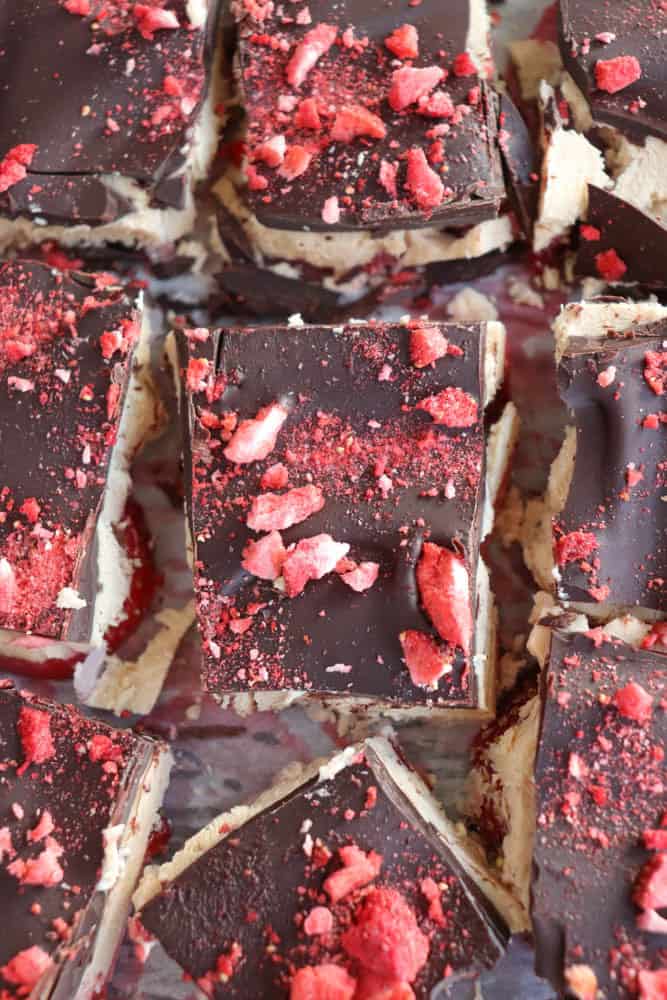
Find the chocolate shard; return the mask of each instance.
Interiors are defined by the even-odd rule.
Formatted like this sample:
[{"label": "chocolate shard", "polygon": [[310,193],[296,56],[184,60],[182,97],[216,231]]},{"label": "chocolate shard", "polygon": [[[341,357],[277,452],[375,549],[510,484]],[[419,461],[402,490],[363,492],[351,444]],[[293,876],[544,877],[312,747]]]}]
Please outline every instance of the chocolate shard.
[{"label": "chocolate shard", "polygon": [[[339,327],[272,327],[192,332],[184,365],[190,403],[192,462],[191,512],[195,545],[195,585],[208,691],[246,711],[258,704],[274,707],[298,698],[329,699],[342,712],[374,706],[384,711],[477,711],[490,705],[489,671],[494,655],[492,603],[479,547],[491,524],[494,499],[511,453],[515,427],[512,407],[490,439],[486,465],[483,411],[502,378],[504,331],[500,324],[433,324],[415,321],[409,324],[358,323]],[[443,587],[450,602],[438,603]]]},{"label": "chocolate shard", "polygon": [[79,714],[73,707],[60,705],[17,691],[6,681],[0,687],[0,888],[5,925],[0,946],[0,989],[7,998],[27,996],[60,1000],[97,995],[108,977],[123,931],[133,891],[168,779],[171,757],[165,746],[127,730],[119,731]]},{"label": "chocolate shard", "polygon": [[[538,971],[549,979],[562,996],[603,996],[609,1000],[660,996],[665,984],[665,921],[658,911],[664,906],[664,772],[663,751],[666,733],[667,655],[654,649],[638,650],[619,641],[609,641],[598,629],[574,635],[553,630],[543,681],[543,715],[535,768],[537,817],[532,894],[532,912]],[[662,869],[662,898],[657,887]]]},{"label": "chocolate shard", "polygon": [[[482,864],[464,838],[456,832],[416,773],[406,763],[395,746],[385,739],[374,738],[345,749],[323,763],[311,765],[297,778],[279,783],[253,802],[218,818],[189,841],[170,863],[147,871],[134,899],[144,926],[210,997],[252,997],[263,1000],[297,997],[311,979],[323,989],[329,975],[338,976],[350,997],[358,985],[360,995],[368,996],[391,983],[405,995],[427,1000],[443,978],[443,969],[479,976],[501,960],[509,931],[521,931],[525,918],[523,909]],[[366,947],[356,947],[361,934]]]},{"label": "chocolate shard", "polygon": [[539,188],[538,184],[540,161],[539,151],[521,114],[515,104],[507,94],[502,94],[499,99],[499,146],[505,174],[508,196],[525,238],[530,239],[538,205]]}]

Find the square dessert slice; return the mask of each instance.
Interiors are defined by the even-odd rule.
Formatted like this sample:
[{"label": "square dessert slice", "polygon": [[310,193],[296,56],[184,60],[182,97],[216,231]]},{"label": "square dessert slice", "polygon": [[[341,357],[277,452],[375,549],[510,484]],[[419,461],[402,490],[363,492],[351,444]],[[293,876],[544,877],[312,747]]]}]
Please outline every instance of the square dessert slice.
[{"label": "square dessert slice", "polygon": [[157,250],[191,230],[194,219],[193,189],[205,177],[217,143],[216,95],[209,85],[219,0],[167,0],[145,4],[100,0],[16,0],[0,20],[0,39],[4,54],[0,67],[2,148],[0,159],[0,245],[29,245],[53,238],[65,245],[118,243]]},{"label": "square dessert slice", "polygon": [[296,279],[346,301],[357,299],[395,270],[480,255],[509,245],[514,236],[509,218],[497,219],[505,188],[499,151],[497,98],[487,81],[492,66],[488,43],[489,22],[484,0],[456,0],[448,5],[446,30],[439,0],[427,0],[411,7],[400,0],[370,0],[366,2],[317,0],[301,10],[237,0],[231,5],[237,22],[237,44],[230,83],[244,114],[231,116],[225,147],[235,152],[243,140],[245,157],[241,164],[230,164],[215,190],[221,205],[218,228],[231,260],[219,279],[252,300],[258,296],[250,272],[253,264],[270,271],[283,286]]},{"label": "square dessert slice", "polygon": [[171,759],[166,747],[128,731],[115,730],[74,710],[15,690],[6,681],[0,688],[0,891],[4,924],[0,956],[0,989],[2,996],[84,1000],[100,995],[124,931],[131,895],[140,872],[152,827],[167,784]]},{"label": "square dessert slice", "polygon": [[[445,976],[465,972],[478,976],[501,958],[509,932],[523,929],[526,912],[480,863],[470,846],[445,817],[430,792],[389,741],[376,737],[306,768],[298,778],[281,782],[248,805],[236,807],[193,837],[170,863],[147,871],[134,898],[143,924],[210,997],[298,998],[333,996],[371,1000],[387,996],[426,1000]],[[339,986],[340,993],[325,993],[325,987]]]},{"label": "square dessert slice", "polygon": [[656,618],[665,607],[667,552],[664,494],[665,490],[664,405],[667,327],[667,310],[658,303],[600,299],[566,306],[555,324],[560,395],[566,406],[568,426],[562,450],[552,466],[546,500],[529,503],[524,530],[526,560],[543,589],[557,591],[559,599],[598,617],[612,617],[624,608],[644,618]]},{"label": "square dessert slice", "polygon": [[78,653],[90,645],[116,652],[145,602],[141,584],[154,571],[142,513],[131,494],[131,466],[138,448],[160,428],[163,416],[152,379],[153,318],[150,310],[108,275],[56,272],[41,264],[22,261],[0,266],[0,459],[3,471],[0,513],[0,657],[6,670],[19,660],[43,661],[63,655],[62,642],[81,644]]},{"label": "square dessert slice", "polygon": [[204,649],[205,686],[216,698],[233,702],[237,710],[281,707],[296,699],[323,700],[340,711],[390,711],[415,716],[435,709],[463,714],[491,708],[495,653],[493,602],[479,544],[492,525],[494,498],[501,487],[517,424],[511,406],[489,437],[489,461],[485,455],[484,410],[503,376],[504,328],[498,323],[459,325],[416,321],[404,324],[356,323],[339,327],[286,326],[190,332],[186,380],[191,399],[192,473],[191,511],[195,549],[195,589]]}]

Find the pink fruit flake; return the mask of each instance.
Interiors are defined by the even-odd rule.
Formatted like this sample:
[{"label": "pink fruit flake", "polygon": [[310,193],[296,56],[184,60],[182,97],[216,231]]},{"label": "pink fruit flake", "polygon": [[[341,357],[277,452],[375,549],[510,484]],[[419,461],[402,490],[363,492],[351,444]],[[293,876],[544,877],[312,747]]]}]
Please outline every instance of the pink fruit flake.
[{"label": "pink fruit flake", "polygon": [[402,982],[413,982],[426,962],[429,954],[429,939],[419,928],[414,911],[398,891],[385,887],[372,890],[366,897],[351,926],[342,937],[342,945],[345,951],[366,969],[391,981]]},{"label": "pink fruit flake", "polygon": [[33,764],[43,764],[55,757],[55,746],[50,727],[50,713],[22,705],[18,722],[18,731],[21,741],[24,757],[24,761],[20,769],[21,773],[29,766]]},{"label": "pink fruit flake", "polygon": [[410,342],[409,346],[411,361],[416,368],[423,368],[434,363],[447,354],[448,341],[437,327],[429,326],[413,328],[410,333]]},{"label": "pink fruit flake", "polygon": [[298,969],[292,980],[290,990],[290,1000],[352,1000],[356,991],[357,981],[341,966],[332,963]]},{"label": "pink fruit flake", "polygon": [[626,686],[616,692],[614,696],[613,702],[621,715],[642,725],[648,723],[652,717],[653,707],[653,698],[643,687],[635,682],[629,682]]},{"label": "pink fruit flake", "polygon": [[419,402],[416,408],[427,412],[437,424],[453,428],[461,428],[470,427],[476,424],[478,419],[478,405],[476,400],[462,389],[455,387],[448,387],[437,394],[427,397]]},{"label": "pink fruit flake", "polygon": [[429,634],[415,630],[408,630],[401,633],[399,637],[407,667],[412,681],[416,686],[435,689],[440,678],[451,670],[452,656],[443,650],[438,642]]},{"label": "pink fruit flake", "polygon": [[0,973],[6,981],[21,988],[21,994],[26,995],[31,992],[42,976],[51,967],[51,960],[48,954],[36,944],[19,952],[4,966],[0,968]]},{"label": "pink fruit flake", "polygon": [[308,32],[297,46],[288,63],[286,73],[289,84],[295,88],[299,88],[303,83],[320,58],[329,50],[334,43],[337,35],[337,30],[334,26],[320,23]]},{"label": "pink fruit flake", "polygon": [[377,579],[379,571],[379,564],[371,561],[361,563],[352,569],[340,574],[343,581],[353,590],[357,592],[362,592],[373,586]]},{"label": "pink fruit flake", "polygon": [[288,550],[283,566],[283,576],[288,597],[294,597],[301,593],[309,581],[318,580],[334,570],[337,564],[349,551],[349,544],[335,542],[327,533],[300,540],[295,547]]},{"label": "pink fruit flake", "polygon": [[259,410],[256,417],[242,421],[237,428],[224,451],[225,457],[230,461],[239,464],[245,464],[266,458],[275,448],[278,434],[288,416],[288,411],[280,403],[273,403]]},{"label": "pink fruit flake", "polygon": [[379,875],[383,860],[382,856],[373,851],[366,854],[353,844],[339,849],[339,856],[343,866],[328,876],[323,885],[324,890],[328,895],[332,903],[336,904],[350,893],[366,886]]},{"label": "pink fruit flake", "polygon": [[416,147],[409,150],[407,156],[407,172],[405,186],[418,207],[425,212],[433,211],[441,205],[444,197],[444,186],[439,176],[429,165],[423,149]]},{"label": "pink fruit flake", "polygon": [[0,193],[3,193],[22,180],[27,176],[27,169],[30,165],[38,148],[35,144],[22,144],[11,148],[0,162]]},{"label": "pink fruit flake", "polygon": [[423,546],[416,573],[421,600],[428,615],[439,634],[444,641],[462,649],[467,655],[470,650],[473,628],[469,578],[468,570],[462,557],[448,549],[426,541]]},{"label": "pink fruit flake", "polygon": [[242,566],[245,570],[261,579],[273,581],[280,577],[286,555],[286,551],[281,536],[277,530],[272,532],[256,541],[250,540],[243,551]]},{"label": "pink fruit flake", "polygon": [[418,57],[419,53],[419,39],[418,32],[415,26],[408,24],[403,24],[394,30],[391,35],[387,36],[384,43],[387,48],[399,59],[414,59]]},{"label": "pink fruit flake", "polygon": [[261,494],[253,499],[246,523],[254,531],[280,531],[302,522],[323,508],[325,503],[324,495],[319,487],[310,485],[294,488],[283,494],[269,493]]},{"label": "pink fruit flake", "polygon": [[429,94],[445,76],[445,72],[438,66],[421,68],[403,67],[393,73],[391,86],[388,97],[389,103],[393,110],[401,111],[415,103],[421,98]]},{"label": "pink fruit flake", "polygon": [[614,94],[637,81],[642,76],[641,65],[635,56],[619,56],[608,60],[599,60],[595,66],[595,78],[598,89]]},{"label": "pink fruit flake", "polygon": [[331,133],[332,140],[349,144],[359,137],[367,137],[380,140],[386,136],[386,128],[381,118],[362,106],[358,105],[345,105],[337,112]]}]

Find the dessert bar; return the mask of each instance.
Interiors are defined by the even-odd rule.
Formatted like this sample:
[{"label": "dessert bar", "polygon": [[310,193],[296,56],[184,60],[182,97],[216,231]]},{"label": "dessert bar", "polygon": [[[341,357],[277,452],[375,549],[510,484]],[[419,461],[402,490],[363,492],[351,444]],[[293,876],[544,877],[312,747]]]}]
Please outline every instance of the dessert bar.
[{"label": "dessert bar", "polygon": [[0,686],[0,896],[2,900],[3,932],[0,948],[0,994],[7,998],[29,997],[57,1000],[88,1000],[100,994],[121,942],[131,898],[168,779],[171,757],[165,746],[127,731],[115,730],[72,709],[15,690],[7,681]]},{"label": "dessert bar", "polygon": [[492,527],[494,499],[502,487],[517,427],[511,404],[486,440],[483,411],[503,379],[504,329],[499,323],[458,325],[408,321],[402,324],[358,323],[337,327],[280,326],[190,332],[186,379],[191,402],[192,478],[191,511],[195,549],[195,590],[204,650],[205,686],[215,697],[246,713],[254,707],[280,708],[297,699],[324,702],[343,714],[356,712],[368,719],[378,710],[418,717],[434,709],[462,715],[492,709],[495,653],[495,611],[479,543]]},{"label": "dessert bar", "polygon": [[170,863],[147,871],[134,898],[142,922],[209,997],[301,998],[330,996],[376,1000],[386,996],[426,999],[445,977],[467,973],[472,980],[501,960],[509,933],[525,927],[525,912],[479,861],[471,846],[446,818],[422,781],[387,739],[374,738],[338,753],[324,763],[308,766],[298,778],[279,783],[249,805],[237,807],[194,836]]}]

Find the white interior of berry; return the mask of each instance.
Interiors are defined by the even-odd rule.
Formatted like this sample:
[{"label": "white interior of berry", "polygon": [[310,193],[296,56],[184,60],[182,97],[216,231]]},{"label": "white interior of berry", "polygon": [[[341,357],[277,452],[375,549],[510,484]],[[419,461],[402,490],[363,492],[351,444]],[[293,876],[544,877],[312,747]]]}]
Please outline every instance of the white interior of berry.
[{"label": "white interior of berry", "polygon": [[524,909],[486,867],[481,857],[466,836],[447,819],[438,803],[418,775],[404,764],[389,741],[382,737],[374,737],[362,743],[353,744],[325,761],[307,766],[297,775],[274,785],[249,804],[237,807],[218,817],[186,842],[185,846],[167,864],[147,868],[133,898],[135,907],[138,911],[202,855],[261,812],[268,809],[315,778],[320,782],[330,781],[341,771],[353,764],[358,754],[366,749],[377,757],[384,771],[411,804],[420,817],[442,840],[444,845],[454,856],[468,878],[475,883],[501,915],[512,931],[520,931],[526,927],[527,919]]}]

